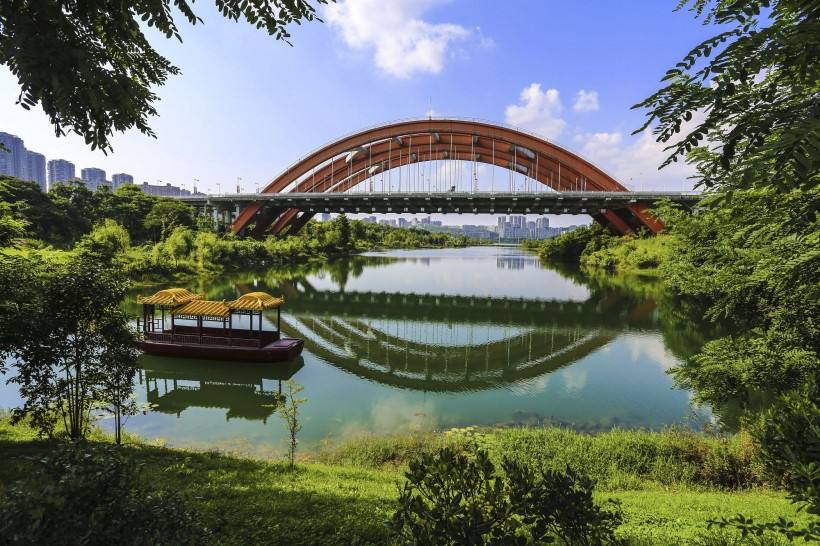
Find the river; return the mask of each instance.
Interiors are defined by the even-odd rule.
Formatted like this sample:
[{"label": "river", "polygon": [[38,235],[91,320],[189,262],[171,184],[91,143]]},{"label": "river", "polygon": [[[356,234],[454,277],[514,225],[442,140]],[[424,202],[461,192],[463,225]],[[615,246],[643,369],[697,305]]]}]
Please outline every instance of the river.
[{"label": "river", "polygon": [[[134,291],[126,305],[137,316],[136,296],[173,284],[206,294],[207,299],[233,299],[243,292],[259,290],[286,297],[281,320],[284,335],[305,339],[305,350],[298,362],[261,365],[230,362],[207,362],[142,356],[135,394],[147,410],[128,419],[124,428],[145,438],[165,440],[169,445],[222,449],[260,456],[276,455],[285,449],[286,428],[275,410],[276,394],[290,378],[302,385],[300,450],[308,450],[365,434],[383,434],[444,429],[473,425],[504,426],[556,424],[591,431],[622,427],[655,429],[674,424],[694,426],[710,417],[708,409],[693,407],[689,392],[675,388],[667,370],[696,348],[697,342],[677,334],[678,325],[668,324],[659,303],[657,283],[628,277],[594,282],[573,270],[560,271],[543,266],[535,256],[511,247],[479,247],[458,249],[385,251],[333,261],[320,267],[300,266],[144,287]],[[0,391],[0,406],[15,406],[17,393],[6,385]],[[275,329],[275,311],[269,314],[265,328]]]}]

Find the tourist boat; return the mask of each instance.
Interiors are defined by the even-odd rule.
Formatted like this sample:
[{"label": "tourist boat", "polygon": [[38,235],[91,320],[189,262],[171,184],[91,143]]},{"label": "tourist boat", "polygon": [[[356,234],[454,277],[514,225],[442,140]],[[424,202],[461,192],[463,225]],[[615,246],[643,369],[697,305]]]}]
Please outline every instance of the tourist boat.
[{"label": "tourist boat", "polygon": [[[203,294],[195,294],[183,288],[169,288],[157,292],[151,296],[137,299],[137,303],[142,305],[142,318],[138,320],[138,328],[143,336],[142,346],[145,353],[164,356],[257,362],[291,361],[301,354],[304,342],[299,339],[281,338],[280,333],[281,306],[285,303],[283,298],[276,298],[264,292],[250,292],[232,301],[219,301],[205,300]],[[262,312],[277,309],[276,331],[263,330]],[[234,328],[234,316],[249,316],[250,328]],[[195,321],[196,325],[177,324],[178,320]],[[258,328],[254,330],[254,317],[258,317]],[[169,319],[170,328],[166,328],[166,315]],[[217,323],[206,327],[205,323]]]}]

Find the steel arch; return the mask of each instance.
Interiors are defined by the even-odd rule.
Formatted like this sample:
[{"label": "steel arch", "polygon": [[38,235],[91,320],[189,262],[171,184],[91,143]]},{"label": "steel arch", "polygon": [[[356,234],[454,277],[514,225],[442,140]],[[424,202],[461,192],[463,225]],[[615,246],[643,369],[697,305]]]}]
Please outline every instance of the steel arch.
[{"label": "steel arch", "polygon": [[[292,165],[269,183],[262,191],[266,193],[345,191],[381,172],[385,172],[412,163],[421,163],[433,160],[465,160],[502,167],[526,176],[559,192],[582,184],[591,191],[629,191],[601,169],[573,152],[528,132],[483,121],[452,119],[423,119],[391,123],[367,129],[336,140],[312,152]],[[263,213],[261,203],[252,203],[240,211],[232,226],[233,232],[242,232],[254,223],[253,236],[261,236],[267,231],[278,234],[299,229],[312,214],[302,212],[295,208]],[[591,215],[595,220],[622,234],[643,228],[655,233],[663,229],[663,224],[647,213],[644,205],[637,203],[618,210],[601,210]]]}]

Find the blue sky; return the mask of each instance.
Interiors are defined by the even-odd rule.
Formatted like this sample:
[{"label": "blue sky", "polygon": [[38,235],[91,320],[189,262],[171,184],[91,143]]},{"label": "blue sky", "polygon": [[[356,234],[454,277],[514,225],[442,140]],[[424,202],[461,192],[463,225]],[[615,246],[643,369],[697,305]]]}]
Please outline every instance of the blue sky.
[{"label": "blue sky", "polygon": [[161,180],[190,187],[195,177],[204,191],[234,186],[238,176],[247,192],[263,185],[306,152],[359,128],[397,119],[423,116],[431,109],[437,114],[507,122],[538,132],[599,164],[622,182],[637,189],[690,189],[686,166],[656,172],[664,153],[649,135],[629,136],[641,124],[642,114],[628,108],[656,89],[661,76],[700,40],[715,33],[687,12],[672,12],[677,0],[590,1],[522,0],[344,0],[329,8],[320,8],[325,22],[292,27],[292,48],[249,26],[223,19],[207,0],[194,4],[205,24],[192,27],[182,24],[183,44],[157,37],[153,44],[183,71],[160,89],[159,116],[150,121],[158,139],[131,132],[114,137],[114,154],[92,153],[76,135],[56,139],[42,111],[27,112],[15,104],[18,88],[7,69],[0,69],[0,129],[22,137],[27,147],[51,158],[70,159],[80,168],[91,166],[134,174],[136,182]]}]

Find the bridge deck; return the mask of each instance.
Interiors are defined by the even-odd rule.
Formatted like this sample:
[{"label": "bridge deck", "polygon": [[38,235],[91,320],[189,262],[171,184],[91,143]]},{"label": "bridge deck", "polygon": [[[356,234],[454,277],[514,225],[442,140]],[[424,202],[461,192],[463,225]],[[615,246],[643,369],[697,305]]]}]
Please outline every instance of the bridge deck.
[{"label": "bridge deck", "polygon": [[398,192],[304,193],[269,193],[201,195],[178,197],[181,201],[197,207],[211,206],[217,209],[257,203],[273,207],[297,208],[309,212],[418,213],[584,213],[620,208],[636,204],[650,205],[661,200],[667,200],[692,206],[700,199],[700,194],[689,192],[586,192],[535,192],[525,193],[477,192],[473,193],[461,192],[414,193]]}]

